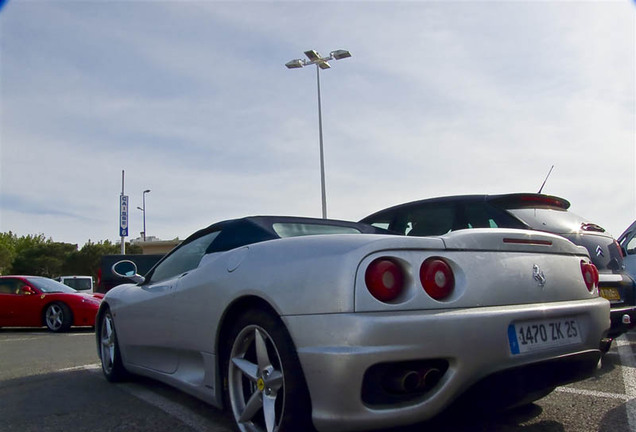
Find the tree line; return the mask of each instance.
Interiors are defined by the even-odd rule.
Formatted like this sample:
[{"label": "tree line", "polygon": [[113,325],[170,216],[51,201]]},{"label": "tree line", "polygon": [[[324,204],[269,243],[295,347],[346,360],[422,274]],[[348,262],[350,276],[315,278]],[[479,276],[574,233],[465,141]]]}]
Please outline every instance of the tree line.
[{"label": "tree line", "polygon": [[[120,244],[107,240],[94,243],[89,240],[81,249],[75,244],[55,242],[50,238],[46,238],[43,234],[18,236],[10,231],[0,233],[0,275],[9,275],[7,274],[42,276],[52,278],[64,275],[82,275],[91,276],[96,279],[101,257],[107,255],[120,253]],[[142,250],[140,246],[126,243],[126,254],[141,254]]]}]

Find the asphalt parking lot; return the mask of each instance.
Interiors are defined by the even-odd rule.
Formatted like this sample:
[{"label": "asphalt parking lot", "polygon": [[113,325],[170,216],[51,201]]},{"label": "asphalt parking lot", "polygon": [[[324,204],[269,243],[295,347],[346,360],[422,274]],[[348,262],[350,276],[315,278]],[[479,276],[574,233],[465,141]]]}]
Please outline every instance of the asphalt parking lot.
[{"label": "asphalt parking lot", "polygon": [[[105,382],[98,364],[93,332],[89,329],[82,329],[63,334],[54,334],[41,330],[4,330],[0,333],[0,431],[203,431],[226,432],[234,430],[229,416],[183,393],[154,381],[141,378],[115,385]],[[522,432],[636,431],[636,331],[620,337],[604,359],[595,376],[585,381],[562,387],[534,404],[502,413],[494,412],[465,413],[450,412],[430,422],[402,428],[400,432],[431,431],[517,431]]]}]

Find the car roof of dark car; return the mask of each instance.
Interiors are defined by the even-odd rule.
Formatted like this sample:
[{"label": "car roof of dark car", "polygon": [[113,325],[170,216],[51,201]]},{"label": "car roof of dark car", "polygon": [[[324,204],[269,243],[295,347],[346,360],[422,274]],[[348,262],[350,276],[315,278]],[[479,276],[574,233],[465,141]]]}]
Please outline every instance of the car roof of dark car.
[{"label": "car roof of dark car", "polygon": [[509,194],[495,194],[491,195],[485,194],[460,195],[436,197],[408,202],[389,207],[374,213],[360,220],[361,223],[368,223],[378,217],[403,209],[427,205],[432,205],[452,203],[467,203],[485,201],[504,207],[531,207],[558,208],[564,210],[570,208],[570,203],[565,199],[558,197],[549,195],[534,193],[511,193]]}]

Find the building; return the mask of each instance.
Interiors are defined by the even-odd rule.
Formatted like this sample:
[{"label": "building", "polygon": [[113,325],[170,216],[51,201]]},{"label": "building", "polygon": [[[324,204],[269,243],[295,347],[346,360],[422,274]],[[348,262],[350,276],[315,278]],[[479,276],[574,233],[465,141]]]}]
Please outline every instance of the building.
[{"label": "building", "polygon": [[156,237],[152,236],[148,236],[145,240],[141,237],[133,240],[132,239],[130,243],[141,247],[144,255],[159,254],[165,254],[181,243],[178,237],[174,239],[170,240],[161,240]]}]

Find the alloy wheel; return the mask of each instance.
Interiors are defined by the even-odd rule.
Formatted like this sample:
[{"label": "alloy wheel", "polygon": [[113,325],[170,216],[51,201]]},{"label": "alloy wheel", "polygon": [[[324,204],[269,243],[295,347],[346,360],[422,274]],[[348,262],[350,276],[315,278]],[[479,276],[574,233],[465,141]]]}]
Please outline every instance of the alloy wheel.
[{"label": "alloy wheel", "polygon": [[46,319],[47,327],[53,331],[57,331],[62,327],[64,318],[64,312],[61,306],[57,304],[52,304],[47,308],[46,315]]},{"label": "alloy wheel", "polygon": [[101,354],[102,366],[106,374],[112,373],[115,357],[115,336],[112,318],[109,313],[105,313],[102,322],[100,336],[101,346]]},{"label": "alloy wheel", "polygon": [[228,388],[231,406],[239,428],[243,432],[273,432],[277,430],[284,410],[285,401],[284,380],[284,372],[280,355],[274,341],[263,328],[256,325],[251,325],[245,327],[236,337],[231,350],[228,380]]}]

